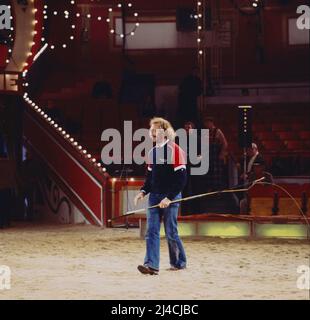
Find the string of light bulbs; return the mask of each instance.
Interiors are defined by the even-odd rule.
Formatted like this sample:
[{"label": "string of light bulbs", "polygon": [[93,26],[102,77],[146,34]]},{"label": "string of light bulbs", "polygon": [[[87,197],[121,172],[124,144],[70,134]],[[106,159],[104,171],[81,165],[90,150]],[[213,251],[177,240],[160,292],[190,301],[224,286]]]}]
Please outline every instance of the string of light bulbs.
[{"label": "string of light bulbs", "polygon": [[203,40],[203,6],[201,1],[198,1],[197,4],[197,14],[195,17],[197,20],[197,39],[198,53],[201,57],[204,53]]},{"label": "string of light bulbs", "polygon": [[100,162],[98,162],[96,158],[95,158],[84,148],[71,136],[67,133],[65,129],[63,128],[57,123],[29,97],[27,92],[25,92],[23,96],[25,102],[52,127],[53,127],[56,132],[64,138],[67,142],[71,144],[71,146],[77,150],[80,154],[84,156],[84,158],[94,165],[97,169],[98,171],[102,173],[106,173],[106,168],[104,168]]},{"label": "string of light bulbs", "polygon": [[[69,19],[70,15],[79,18],[94,19],[98,21],[104,21],[109,24],[109,33],[122,38],[129,36],[134,36],[137,30],[140,25],[139,20],[139,16],[138,12],[133,12],[133,18],[135,19],[134,26],[129,32],[125,33],[118,33],[113,26],[113,21],[111,18],[112,13],[116,10],[111,7],[108,9],[109,15],[108,17],[104,17],[100,15],[93,15],[89,13],[87,14],[82,14],[79,12],[73,14],[66,10],[63,13],[65,19]],[[48,11],[47,13],[48,6],[45,4],[43,14],[43,19],[46,20],[48,19]],[[56,49],[57,45],[53,43],[48,45],[51,50]],[[55,16],[61,15],[61,13],[55,10],[51,14]],[[76,24],[71,24],[70,28],[73,32],[76,29]],[[132,2],[125,5],[132,10],[133,8]],[[60,45],[64,50],[69,46],[65,43]],[[117,9],[122,9],[123,5],[122,3],[117,4]],[[71,41],[75,39],[74,34],[72,33],[69,38]],[[74,0],[70,1],[71,5],[76,4]],[[45,42],[46,38],[41,38],[42,42]]]},{"label": "string of light bulbs", "polygon": [[[80,144],[63,128],[53,119],[38,105],[30,98],[28,93],[26,89],[29,85],[26,78],[28,73],[29,68],[31,68],[31,63],[26,62],[24,65],[25,67],[22,74],[24,81],[23,86],[25,90],[23,97],[24,101],[56,131],[60,135],[74,148],[90,163],[101,173],[106,173],[106,168],[104,168],[100,162],[94,157]],[[33,62],[45,51],[48,46],[48,43],[45,43],[41,49],[33,57],[32,62]],[[34,38],[33,41],[30,45],[30,50],[27,55],[28,58],[33,56],[32,50],[36,43]],[[38,22],[34,17],[33,23],[35,30],[33,31],[33,35],[36,36],[38,35],[38,30],[36,28]],[[49,6],[45,5],[42,12],[44,16],[43,17],[47,17],[47,10]],[[38,9],[34,9],[33,12],[34,14],[38,13]],[[41,38],[41,42],[45,42],[45,38]],[[75,2],[72,0],[73,1],[70,2],[73,6]],[[44,25],[42,25],[42,31],[44,31]]]}]

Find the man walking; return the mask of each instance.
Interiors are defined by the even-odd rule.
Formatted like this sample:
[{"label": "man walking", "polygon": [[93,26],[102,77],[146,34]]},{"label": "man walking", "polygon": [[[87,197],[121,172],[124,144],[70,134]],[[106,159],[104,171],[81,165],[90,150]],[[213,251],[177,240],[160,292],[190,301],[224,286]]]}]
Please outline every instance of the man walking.
[{"label": "man walking", "polygon": [[138,266],[138,270],[142,273],[151,275],[158,274],[159,270],[160,254],[160,230],[161,220],[163,219],[166,237],[168,244],[171,270],[178,270],[186,268],[186,257],[183,245],[178,235],[177,222],[179,203],[171,203],[173,201],[181,198],[181,193],[186,183],[186,162],[184,152],[178,145],[174,143],[175,133],[170,123],[166,120],[162,118],[153,118],[150,123],[150,136],[155,144],[148,154],[148,167],[146,180],[138,195],[135,198],[135,204],[149,193],[149,206],[159,205],[156,208],[148,209],[147,216],[146,249],[146,254],[144,264]]}]

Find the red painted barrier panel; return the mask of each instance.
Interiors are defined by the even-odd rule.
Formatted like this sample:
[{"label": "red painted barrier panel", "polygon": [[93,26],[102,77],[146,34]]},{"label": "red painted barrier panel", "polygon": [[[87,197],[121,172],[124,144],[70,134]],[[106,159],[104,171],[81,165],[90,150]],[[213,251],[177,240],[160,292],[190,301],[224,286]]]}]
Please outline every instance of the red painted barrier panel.
[{"label": "red painted barrier panel", "polygon": [[105,204],[105,194],[106,176],[98,174],[97,175],[92,172],[91,164],[87,165],[79,155],[75,153],[70,143],[62,137],[42,119],[31,110],[26,110],[24,118],[24,137],[32,148],[43,161],[47,164],[57,177],[65,186],[79,203],[78,206],[88,221],[93,224],[102,226],[106,223]]}]

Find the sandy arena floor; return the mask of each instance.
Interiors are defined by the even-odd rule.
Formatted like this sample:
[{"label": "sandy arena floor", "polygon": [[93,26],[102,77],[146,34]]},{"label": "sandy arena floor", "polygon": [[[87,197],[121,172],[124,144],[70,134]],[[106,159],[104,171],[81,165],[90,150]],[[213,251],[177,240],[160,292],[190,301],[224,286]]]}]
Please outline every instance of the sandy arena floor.
[{"label": "sandy arena floor", "polygon": [[168,271],[168,252],[166,242],[162,240],[161,251],[161,271],[159,276],[147,276],[139,274],[136,268],[143,260],[145,249],[144,241],[138,238],[138,229],[101,229],[90,226],[50,226],[20,226],[6,230],[0,230],[0,265],[8,265],[12,270],[11,290],[0,290],[0,299],[309,299],[309,291],[297,289],[296,282],[298,276],[297,269],[298,265],[309,265],[310,251],[310,243],[305,241],[277,240],[252,241],[239,239],[186,239],[184,242],[188,257],[188,269],[176,272]]}]

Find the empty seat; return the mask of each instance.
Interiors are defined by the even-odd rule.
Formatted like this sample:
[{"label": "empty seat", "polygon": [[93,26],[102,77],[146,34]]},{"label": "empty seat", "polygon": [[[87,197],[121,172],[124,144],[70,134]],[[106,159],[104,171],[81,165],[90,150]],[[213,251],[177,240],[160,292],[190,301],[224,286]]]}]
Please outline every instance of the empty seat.
[{"label": "empty seat", "polygon": [[285,141],[285,145],[288,150],[293,151],[302,151],[304,149],[304,145],[302,141],[298,140],[287,140],[289,141]]},{"label": "empty seat", "polygon": [[306,125],[303,123],[299,121],[299,122],[294,123],[291,125],[291,129],[296,132],[303,131],[306,129]]},{"label": "empty seat", "polygon": [[303,140],[308,140],[309,142],[310,138],[310,131],[303,131],[299,132],[299,137]]},{"label": "empty seat", "polygon": [[278,131],[278,132],[282,131],[286,131],[291,130],[291,128],[289,124],[278,123],[276,124],[272,124],[272,131]]},{"label": "empty seat", "polygon": [[270,126],[266,125],[268,124],[263,124],[259,123],[261,124],[253,124],[252,128],[254,132],[263,132],[267,131],[271,129]]},{"label": "empty seat", "polygon": [[255,133],[255,136],[260,140],[265,140],[263,141],[270,140],[278,140],[278,139],[277,135],[273,132],[268,132],[268,131],[266,132],[261,132]]},{"label": "empty seat", "polygon": [[297,133],[289,131],[281,131],[276,133],[278,137],[282,140],[297,140],[298,138],[298,137]]},{"label": "empty seat", "polygon": [[265,140],[267,141],[262,141],[262,144],[266,150],[266,151],[271,152],[276,152],[283,151],[284,149],[284,145],[281,141],[277,140]]}]

